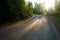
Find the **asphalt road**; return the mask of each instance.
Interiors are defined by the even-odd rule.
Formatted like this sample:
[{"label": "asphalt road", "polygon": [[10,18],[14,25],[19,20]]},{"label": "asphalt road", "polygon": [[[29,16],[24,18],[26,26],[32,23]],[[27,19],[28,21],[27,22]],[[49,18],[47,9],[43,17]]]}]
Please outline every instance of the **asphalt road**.
[{"label": "asphalt road", "polygon": [[59,40],[58,37],[58,36],[56,31],[49,20],[45,17],[40,15],[41,16],[37,15],[36,14],[35,18],[27,22],[23,23],[23,25],[21,25],[14,27],[6,29],[0,30],[0,40]]}]

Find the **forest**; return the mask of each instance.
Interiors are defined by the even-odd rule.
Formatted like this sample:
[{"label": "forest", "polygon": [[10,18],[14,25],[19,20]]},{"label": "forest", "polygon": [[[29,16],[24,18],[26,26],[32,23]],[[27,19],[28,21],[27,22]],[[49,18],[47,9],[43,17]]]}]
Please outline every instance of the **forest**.
[{"label": "forest", "polygon": [[48,11],[45,9],[44,8],[42,5],[44,4],[41,4],[35,3],[34,9],[32,3],[30,2],[29,1],[27,5],[25,1],[26,0],[0,0],[0,25],[3,24],[10,22],[13,22],[26,19],[32,17],[33,15],[33,14],[46,15],[53,15],[60,16],[60,2],[56,3],[58,2],[55,2],[55,7],[54,5],[55,9],[56,10],[52,10],[52,9],[51,7]]}]

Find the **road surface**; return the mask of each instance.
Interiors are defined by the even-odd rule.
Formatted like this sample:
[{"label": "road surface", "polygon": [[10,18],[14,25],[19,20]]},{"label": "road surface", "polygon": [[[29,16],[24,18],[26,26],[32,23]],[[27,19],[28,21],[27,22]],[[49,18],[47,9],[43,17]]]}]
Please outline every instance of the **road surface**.
[{"label": "road surface", "polygon": [[21,25],[14,27],[6,29],[4,29],[0,30],[0,40],[59,40],[58,37],[58,36],[56,32],[56,31],[49,20],[48,21],[46,17],[40,15],[36,15],[35,18],[27,22],[23,23],[23,25]]}]

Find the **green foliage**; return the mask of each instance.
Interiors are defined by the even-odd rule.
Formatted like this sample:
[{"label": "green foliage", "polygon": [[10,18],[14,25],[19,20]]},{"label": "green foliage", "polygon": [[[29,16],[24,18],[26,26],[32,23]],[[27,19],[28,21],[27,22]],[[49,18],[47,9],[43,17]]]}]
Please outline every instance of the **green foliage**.
[{"label": "green foliage", "polygon": [[47,15],[55,15],[54,11],[55,12],[52,8],[51,8],[47,11]]},{"label": "green foliage", "polygon": [[[11,22],[19,20],[24,19],[31,16],[33,11],[31,10],[33,10],[32,5],[32,4],[25,5],[27,4],[25,4],[25,0],[0,0],[0,24],[5,24],[3,23]],[[29,5],[29,6],[28,7],[28,5]],[[31,7],[31,8],[30,9],[30,7]]]},{"label": "green foliage", "polygon": [[60,2],[55,1],[54,11],[51,7],[47,13],[49,14],[47,15],[51,15],[60,16]]},{"label": "green foliage", "polygon": [[31,17],[33,13],[33,8],[32,3],[29,2],[28,5],[28,13]]},{"label": "green foliage", "polygon": [[39,4],[35,3],[34,12],[34,14],[42,14],[42,8],[41,4]]},{"label": "green foliage", "polygon": [[55,11],[55,15],[56,15],[60,16],[60,2],[58,2],[57,6],[54,8],[56,8]]},{"label": "green foliage", "polygon": [[[25,5],[22,15],[25,16],[23,18],[31,17],[33,13],[33,8],[32,3],[28,2],[28,5]],[[21,17],[22,17],[22,16],[21,15]]]}]

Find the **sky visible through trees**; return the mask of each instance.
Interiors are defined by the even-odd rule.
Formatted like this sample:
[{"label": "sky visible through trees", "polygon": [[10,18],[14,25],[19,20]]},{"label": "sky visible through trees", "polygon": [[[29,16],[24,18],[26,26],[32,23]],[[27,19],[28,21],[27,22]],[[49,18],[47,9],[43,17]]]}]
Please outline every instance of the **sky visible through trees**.
[{"label": "sky visible through trees", "polygon": [[[46,1],[42,0],[0,0],[0,24],[2,24],[10,22],[14,22],[20,20],[29,18],[33,16],[33,14],[39,14],[40,15],[41,14],[46,15],[48,13],[55,14],[55,15],[59,15],[60,17],[60,6],[59,8],[60,4],[60,1],[52,0],[44,0]],[[58,4],[57,6],[55,5]],[[27,4],[27,5],[26,6],[26,4]],[[52,10],[53,9],[55,10]],[[51,12],[52,12],[53,13],[51,13]]]}]

